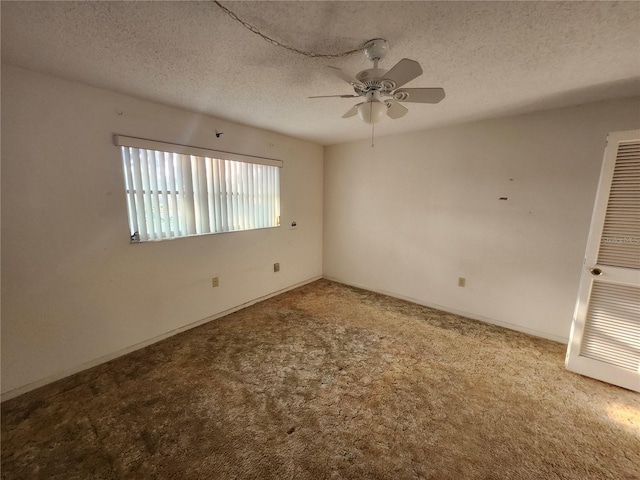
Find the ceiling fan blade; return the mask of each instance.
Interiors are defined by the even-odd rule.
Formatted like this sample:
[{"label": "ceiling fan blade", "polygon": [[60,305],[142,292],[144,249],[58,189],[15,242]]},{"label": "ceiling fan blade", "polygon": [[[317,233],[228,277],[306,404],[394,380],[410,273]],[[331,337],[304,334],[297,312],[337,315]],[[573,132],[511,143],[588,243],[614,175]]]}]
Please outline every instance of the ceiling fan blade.
[{"label": "ceiling fan blade", "polygon": [[364,89],[364,85],[351,75],[336,67],[330,66],[325,67],[330,70],[335,75],[349,83],[353,86],[356,86]]},{"label": "ceiling fan blade", "polygon": [[401,118],[403,116],[408,112],[408,109],[402,105],[394,101],[388,100],[384,101],[390,106],[388,107],[387,114],[390,118],[395,119]]},{"label": "ceiling fan blade", "polygon": [[359,97],[359,95],[355,95],[350,94],[346,95],[329,95],[315,96],[311,96],[307,98],[329,98],[333,97],[340,98],[355,98]]},{"label": "ceiling fan blade", "polygon": [[408,88],[406,89],[399,89],[393,92],[392,95],[395,100],[403,102],[426,103],[434,104],[439,102],[445,98],[445,93],[443,88]]},{"label": "ceiling fan blade", "polygon": [[423,71],[419,63],[416,61],[405,58],[401,60],[383,76],[383,80],[391,80],[395,85],[395,89],[405,84],[419,76],[422,75]]},{"label": "ceiling fan blade", "polygon": [[343,118],[348,118],[356,115],[357,113],[357,107],[361,104],[356,104],[358,105],[355,105],[348,111],[341,117]]}]

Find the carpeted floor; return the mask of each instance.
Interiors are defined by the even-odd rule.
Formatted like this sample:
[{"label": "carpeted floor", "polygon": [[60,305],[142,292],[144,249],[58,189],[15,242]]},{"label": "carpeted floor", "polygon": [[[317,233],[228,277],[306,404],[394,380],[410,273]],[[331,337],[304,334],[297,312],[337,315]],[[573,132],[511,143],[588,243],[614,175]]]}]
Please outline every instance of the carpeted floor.
[{"label": "carpeted floor", "polygon": [[565,371],[562,345],[328,281],[320,280],[2,404],[2,479],[297,479],[640,479],[640,395]]}]

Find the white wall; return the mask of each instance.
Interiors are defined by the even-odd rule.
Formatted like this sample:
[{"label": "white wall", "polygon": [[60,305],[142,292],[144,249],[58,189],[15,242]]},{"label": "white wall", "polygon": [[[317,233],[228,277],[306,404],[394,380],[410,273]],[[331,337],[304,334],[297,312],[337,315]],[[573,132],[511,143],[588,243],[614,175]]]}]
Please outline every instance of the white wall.
[{"label": "white wall", "polygon": [[[408,299],[564,342],[568,339],[607,132],[632,129],[640,127],[640,99],[636,98],[585,105],[377,139],[373,149],[368,141],[325,147],[323,274],[328,278]],[[466,288],[458,287],[458,276],[467,278]],[[375,132],[385,132],[383,122]],[[398,121],[410,121],[410,114]]]},{"label": "white wall", "polygon": [[[2,392],[10,396],[124,351],[133,346],[266,295],[321,276],[322,272],[322,211],[323,147],[264,131],[3,65],[2,81]],[[282,228],[212,235],[170,241],[129,245],[122,169],[118,148],[111,143],[114,133],[285,160],[281,178]],[[211,277],[220,277],[220,287],[212,289]],[[273,262],[280,262],[281,272],[273,274]],[[288,228],[293,219],[299,224],[295,231]],[[217,140],[215,128],[225,133]]]},{"label": "white wall", "polygon": [[[250,301],[321,276],[391,294],[562,341],[568,336],[607,132],[640,127],[640,99],[619,100],[377,139],[373,150],[366,140],[324,148],[324,239],[323,234],[323,149],[318,145],[4,65],[2,69],[2,389],[4,399]],[[111,143],[114,133],[282,159],[282,228],[196,237],[130,246],[119,152]],[[457,287],[457,277],[467,277],[467,288]],[[210,281],[219,275],[221,286],[213,290]],[[274,261],[281,263],[281,273],[271,272]],[[219,140],[213,134],[215,128],[225,132]],[[299,225],[295,231],[287,227],[294,219]]]}]

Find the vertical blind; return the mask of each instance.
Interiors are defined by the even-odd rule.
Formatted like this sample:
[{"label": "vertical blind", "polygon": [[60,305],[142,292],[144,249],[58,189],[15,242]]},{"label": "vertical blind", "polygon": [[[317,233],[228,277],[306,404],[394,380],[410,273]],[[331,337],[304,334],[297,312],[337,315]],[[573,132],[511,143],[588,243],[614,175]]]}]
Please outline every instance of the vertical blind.
[{"label": "vertical blind", "polygon": [[278,226],[280,211],[279,170],[278,166],[243,162],[185,153],[179,153],[128,146],[121,146],[130,230],[132,242],[150,241],[197,235],[272,227]]}]

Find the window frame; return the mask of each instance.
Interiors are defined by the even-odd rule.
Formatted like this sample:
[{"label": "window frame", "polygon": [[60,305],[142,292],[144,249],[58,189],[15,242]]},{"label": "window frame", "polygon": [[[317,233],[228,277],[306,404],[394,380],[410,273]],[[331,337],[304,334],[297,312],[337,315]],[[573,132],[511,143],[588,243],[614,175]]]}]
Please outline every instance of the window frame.
[{"label": "window frame", "polygon": [[[124,182],[131,243],[142,243],[162,241],[197,236],[246,231],[269,228],[276,228],[280,226],[280,184],[281,176],[278,170],[264,169],[259,166],[283,168],[284,163],[282,160],[203,148],[114,134],[113,139],[114,145],[120,147],[120,158],[123,166]],[[174,190],[180,188],[182,192],[180,202],[188,201],[197,205],[186,217],[181,203],[180,212],[171,213],[171,204],[167,213],[160,213],[155,196],[165,190],[170,194],[168,179],[171,175],[157,175],[156,193],[139,194],[135,191],[132,172],[136,167],[130,156],[131,149],[137,149],[142,156],[143,151],[153,151],[165,156],[165,161],[179,170],[175,162],[186,162],[192,165],[188,168],[194,180],[203,181],[200,176],[204,168],[197,162],[201,160],[210,165],[219,165],[224,173],[225,168],[235,170],[235,174],[220,179],[222,191],[217,193],[207,191],[204,196],[192,187],[191,179],[187,178],[181,186],[173,185]],[[241,175],[268,175],[260,179],[271,188],[269,195],[276,195],[273,199],[275,210],[256,210],[257,204],[249,202],[249,211],[235,212],[230,223],[226,213],[234,211],[238,196],[234,201],[233,194],[238,195],[244,181],[246,186],[247,177]],[[201,202],[207,203],[209,209],[212,202],[216,202],[216,206],[224,209],[225,224],[220,228],[219,222],[205,221],[193,232],[193,228],[185,229],[168,227],[183,222],[191,223],[205,205]],[[144,218],[144,225],[154,224],[154,219],[160,218],[162,225],[148,233],[146,228],[140,228],[140,218]],[[247,225],[256,225],[251,218],[262,217],[265,213],[269,213],[270,223],[247,228]],[[227,192],[228,181],[238,182]],[[173,158],[167,159],[166,155],[181,155],[180,159]],[[153,161],[146,157],[136,162]],[[137,205],[143,205],[142,213],[138,212]],[[149,169],[155,171],[155,167],[150,165]],[[144,202],[135,201],[142,198],[144,196]],[[150,192],[153,186],[147,185]],[[154,162],[159,160],[154,155]],[[255,201],[257,193],[253,192]]]}]

